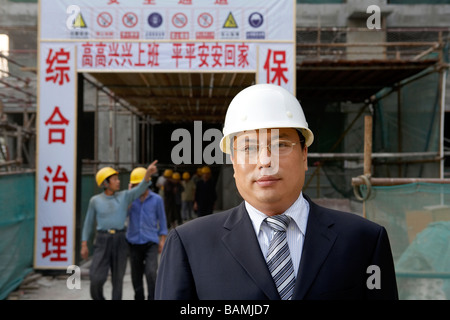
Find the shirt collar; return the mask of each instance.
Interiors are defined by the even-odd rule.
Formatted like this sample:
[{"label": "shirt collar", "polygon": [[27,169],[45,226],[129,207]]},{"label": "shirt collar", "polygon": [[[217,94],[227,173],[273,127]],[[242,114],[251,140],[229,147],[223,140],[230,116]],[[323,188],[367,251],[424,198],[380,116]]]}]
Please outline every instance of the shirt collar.
[{"label": "shirt collar", "polygon": [[[150,198],[152,197],[154,192],[153,193],[150,189],[144,200],[142,201],[145,201]],[[139,195],[138,200],[140,197]]]},{"label": "shirt collar", "polygon": [[[304,236],[306,233],[306,228],[309,212],[309,204],[303,196],[302,191],[297,199],[284,213],[292,218]],[[255,208],[246,201],[245,202],[245,206],[253,225],[256,235],[258,235],[260,231],[261,225],[265,218],[269,217],[268,216]]]}]

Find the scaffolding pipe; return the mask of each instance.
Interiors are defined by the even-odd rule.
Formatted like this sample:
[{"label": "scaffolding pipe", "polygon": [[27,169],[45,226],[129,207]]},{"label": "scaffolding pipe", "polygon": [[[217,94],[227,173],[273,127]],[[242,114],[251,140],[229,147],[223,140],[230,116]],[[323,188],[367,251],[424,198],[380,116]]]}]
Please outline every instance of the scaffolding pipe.
[{"label": "scaffolding pipe", "polygon": [[[416,183],[425,183],[446,184],[450,184],[450,179],[430,178],[375,178],[371,177],[369,180],[371,186],[391,186],[407,184]],[[353,177],[352,180],[352,186],[359,186],[367,183],[360,177]]]},{"label": "scaffolding pipe", "polygon": [[366,115],[364,121],[365,119],[365,124],[364,145],[364,175],[368,176],[369,177],[371,176],[372,158],[372,123],[373,123],[371,115]]},{"label": "scaffolding pipe", "polygon": [[[440,178],[444,178],[444,148],[444,140],[445,136],[444,129],[445,107],[445,100],[446,80],[447,72],[445,68],[441,68],[439,71],[439,89],[438,93],[440,94],[439,99],[440,116],[440,120],[439,127],[440,125],[439,146],[439,152],[441,157],[440,168]],[[439,62],[442,64],[444,61],[443,50],[439,50]],[[439,32],[439,40],[442,48],[444,47],[443,42],[442,36],[442,32]]]},{"label": "scaffolding pipe", "polygon": [[0,83],[3,84],[8,87],[18,91],[30,97],[36,98],[36,95],[27,91],[26,91],[21,88],[17,86],[12,85],[5,81],[1,80],[0,79]]},{"label": "scaffolding pipe", "polygon": [[[440,156],[440,152],[411,152],[395,153],[397,152],[390,153],[386,153],[380,152],[378,153],[372,153],[371,156],[372,159],[395,158],[410,158],[421,157],[434,159]],[[340,159],[349,160],[353,160],[364,159],[364,153],[308,153],[308,158],[321,159],[329,159],[336,160]],[[450,152],[444,152],[444,156],[450,156]]]}]

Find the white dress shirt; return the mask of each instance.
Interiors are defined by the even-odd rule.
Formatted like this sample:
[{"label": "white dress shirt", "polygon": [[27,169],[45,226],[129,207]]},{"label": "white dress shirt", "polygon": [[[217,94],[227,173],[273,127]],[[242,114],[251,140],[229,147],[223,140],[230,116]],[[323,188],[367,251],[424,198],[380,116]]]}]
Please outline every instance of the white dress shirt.
[{"label": "white dress shirt", "polygon": [[[289,249],[294,268],[295,276],[298,273],[306,229],[309,212],[309,203],[303,198],[302,191],[298,198],[284,213],[292,218],[292,220],[286,232],[286,235]],[[270,242],[273,236],[273,229],[263,220],[268,217],[268,216],[255,208],[245,201],[245,206],[251,220],[259,242],[260,247],[264,257],[266,257]]]}]

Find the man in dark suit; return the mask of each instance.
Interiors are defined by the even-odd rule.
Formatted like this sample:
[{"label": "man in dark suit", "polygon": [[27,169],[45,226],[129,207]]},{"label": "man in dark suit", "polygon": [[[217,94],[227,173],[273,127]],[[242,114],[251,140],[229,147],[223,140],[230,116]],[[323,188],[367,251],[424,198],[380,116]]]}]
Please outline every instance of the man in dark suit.
[{"label": "man in dark suit", "polygon": [[[392,254],[385,228],[357,215],[328,209],[317,205],[302,191],[307,167],[307,149],[313,141],[313,135],[308,126],[301,107],[296,98],[286,90],[275,85],[259,84],[245,89],[234,98],[227,111],[220,149],[231,155],[237,189],[244,200],[239,206],[223,212],[196,219],[172,230],[169,234],[162,253],[155,291],[155,299],[208,299],[245,300],[286,299],[398,299]],[[278,225],[279,229],[272,227],[275,219]],[[282,261],[282,266],[277,266],[278,261]]]}]

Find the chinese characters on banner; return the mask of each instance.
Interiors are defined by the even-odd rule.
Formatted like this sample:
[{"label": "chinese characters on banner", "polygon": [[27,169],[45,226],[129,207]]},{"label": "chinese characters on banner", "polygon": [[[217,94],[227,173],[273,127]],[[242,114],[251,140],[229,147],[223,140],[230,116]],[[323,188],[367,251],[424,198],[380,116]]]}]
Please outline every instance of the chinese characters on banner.
[{"label": "chinese characters on banner", "polygon": [[77,72],[118,72],[127,71],[150,72],[255,72],[256,83],[271,83],[279,85],[295,94],[295,16],[296,0],[290,0],[119,0],[39,0],[39,65],[38,138],[35,252],[35,268],[65,268],[74,263],[75,219],[76,162],[77,94]]},{"label": "chinese characters on banner", "polygon": [[275,46],[272,44],[261,44],[259,47],[259,61],[260,65],[258,66],[257,81],[259,83],[272,83],[283,87],[295,94],[295,66],[294,64],[296,55],[295,52],[295,47],[291,44],[278,44]]},{"label": "chinese characters on banner", "polygon": [[81,47],[78,52],[78,70],[85,71],[99,70],[106,71],[112,70],[140,69],[147,72],[165,70],[170,70],[176,72],[176,70],[204,70],[208,71],[217,70],[233,70],[256,71],[256,48],[254,44],[241,43],[195,42],[169,43],[110,42],[82,42]]},{"label": "chinese characters on banner", "polygon": [[[279,85],[294,93],[294,68],[295,50],[292,44],[273,44],[202,42],[161,43],[117,42],[82,42],[78,47],[78,67],[81,72],[98,71],[125,70],[142,70],[148,72],[187,70],[198,71],[226,70],[256,72],[258,76],[257,83],[270,83]],[[259,59],[259,66],[256,64]]]},{"label": "chinese characters on banner", "polygon": [[41,267],[66,267],[73,264],[73,237],[75,210],[74,192],[75,188],[75,175],[76,139],[75,135],[76,103],[76,92],[75,48],[74,44],[47,43],[41,44],[40,49],[39,102],[38,142],[37,199],[35,250],[35,265]]}]

